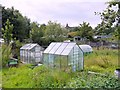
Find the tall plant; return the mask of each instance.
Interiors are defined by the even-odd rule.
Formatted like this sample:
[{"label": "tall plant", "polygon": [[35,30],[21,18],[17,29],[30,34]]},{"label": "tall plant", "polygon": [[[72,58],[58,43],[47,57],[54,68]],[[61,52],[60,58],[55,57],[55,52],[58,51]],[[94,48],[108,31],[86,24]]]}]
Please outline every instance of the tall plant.
[{"label": "tall plant", "polygon": [[11,51],[11,46],[9,45],[2,45],[2,65],[4,68],[7,64],[9,59],[10,59]]},{"label": "tall plant", "polygon": [[9,44],[12,39],[12,34],[13,28],[13,24],[10,23],[9,19],[7,19],[5,27],[5,28],[6,29],[2,28],[3,33],[3,37],[6,43]]}]

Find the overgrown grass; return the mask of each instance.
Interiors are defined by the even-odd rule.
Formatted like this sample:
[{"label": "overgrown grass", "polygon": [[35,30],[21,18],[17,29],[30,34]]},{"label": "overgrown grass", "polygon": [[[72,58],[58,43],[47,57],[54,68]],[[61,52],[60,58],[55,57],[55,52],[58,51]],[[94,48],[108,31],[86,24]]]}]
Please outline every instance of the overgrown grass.
[{"label": "overgrown grass", "polygon": [[88,70],[99,72],[114,72],[114,71],[118,66],[118,50],[104,49],[99,49],[101,50],[94,49],[93,53],[86,55],[84,59],[85,60],[84,65],[85,63],[85,69]]},{"label": "overgrown grass", "polygon": [[[51,69],[44,66],[43,65],[38,67],[33,68],[29,65],[20,64],[18,68],[12,67],[14,68],[3,68],[2,77],[2,87],[7,88],[111,88],[120,89],[120,85],[117,78],[113,75],[114,71],[118,66],[117,64],[118,58],[118,51],[116,50],[110,50],[106,49],[102,50],[102,49],[98,51],[99,50],[94,49],[94,52],[85,56],[85,62],[84,71],[70,72],[64,72],[60,70],[56,69]],[[92,71],[97,72],[104,74],[105,75],[99,75],[89,74],[88,71]]]},{"label": "overgrown grass", "polygon": [[32,69],[27,65],[28,66],[22,66],[18,68],[15,68],[3,69],[3,74],[2,72],[3,80],[3,88],[119,88],[120,86],[118,82],[118,79],[113,76],[108,74],[109,75],[104,76],[96,75],[87,74],[89,73],[85,71],[81,72],[71,72],[67,73],[62,71],[54,70],[49,69],[44,66],[34,67],[36,68]]},{"label": "overgrown grass", "polygon": [[[63,87],[64,83],[68,80],[70,79],[70,75],[66,73],[61,71],[62,72],[60,72],[56,70],[54,71],[43,66],[37,67],[36,67],[33,69],[31,69],[28,65],[26,66],[22,66],[18,68],[9,68],[6,72],[6,69],[4,69],[2,74],[3,78],[3,87],[8,88],[39,88],[43,87],[41,88],[53,87],[57,88],[58,87]],[[11,82],[12,80],[12,84]]]}]

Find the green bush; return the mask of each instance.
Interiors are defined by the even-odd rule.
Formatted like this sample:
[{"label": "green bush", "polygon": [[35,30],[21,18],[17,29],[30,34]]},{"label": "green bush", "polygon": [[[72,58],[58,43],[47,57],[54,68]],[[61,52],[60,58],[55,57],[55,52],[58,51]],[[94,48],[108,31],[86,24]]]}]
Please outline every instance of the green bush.
[{"label": "green bush", "polygon": [[11,46],[9,45],[2,45],[2,57],[1,55],[2,59],[2,66],[5,67],[8,62],[9,58],[10,60],[11,52]]},{"label": "green bush", "polygon": [[20,48],[22,47],[23,43],[22,44],[19,40],[15,40],[12,44],[12,53],[15,58],[19,58],[17,59],[20,60]]}]

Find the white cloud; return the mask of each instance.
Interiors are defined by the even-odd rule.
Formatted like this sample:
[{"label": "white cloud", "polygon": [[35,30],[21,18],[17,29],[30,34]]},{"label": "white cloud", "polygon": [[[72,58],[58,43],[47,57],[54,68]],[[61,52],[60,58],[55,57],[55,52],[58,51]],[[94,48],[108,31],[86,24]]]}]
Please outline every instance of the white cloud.
[{"label": "white cloud", "polygon": [[92,1],[86,0],[1,0],[1,4],[4,6],[9,7],[14,6],[15,9],[18,9],[21,13],[29,18],[33,21],[36,21],[40,23],[46,23],[50,20],[55,21],[61,22],[59,23],[66,25],[64,24],[68,23],[73,26],[74,26],[78,25],[84,21],[89,22],[94,28],[99,22],[100,24],[100,18],[99,16],[95,16],[94,14],[95,10],[96,12],[100,12],[107,7],[103,4],[107,1],[109,0],[90,0]]}]

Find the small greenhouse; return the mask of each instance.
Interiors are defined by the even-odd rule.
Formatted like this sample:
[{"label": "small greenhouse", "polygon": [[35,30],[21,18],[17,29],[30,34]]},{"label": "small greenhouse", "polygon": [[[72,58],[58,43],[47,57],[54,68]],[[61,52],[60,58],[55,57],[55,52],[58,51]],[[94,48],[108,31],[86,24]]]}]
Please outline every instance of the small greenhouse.
[{"label": "small greenhouse", "polygon": [[62,69],[63,70],[69,70],[74,71],[79,70],[83,70],[83,53],[79,46],[75,43],[69,42],[54,42],[50,44],[45,50],[43,54],[43,63],[49,67]]},{"label": "small greenhouse", "polygon": [[34,64],[42,62],[42,58],[43,48],[37,44],[29,43],[31,44],[26,44],[20,48],[20,58],[23,63],[29,63]]},{"label": "small greenhouse", "polygon": [[93,50],[91,46],[89,45],[79,45],[79,46],[85,54],[93,52]]}]

